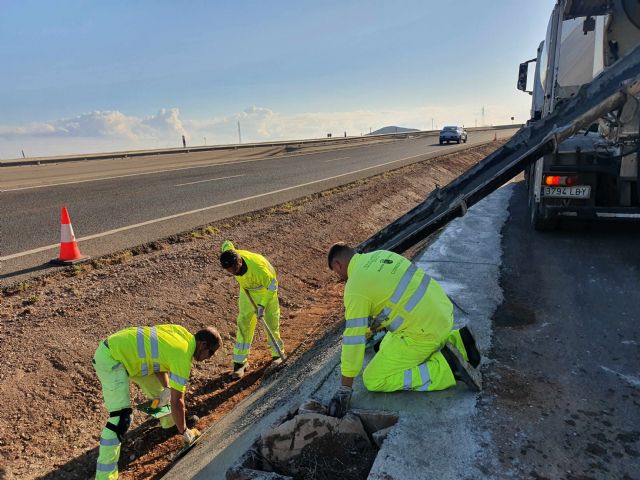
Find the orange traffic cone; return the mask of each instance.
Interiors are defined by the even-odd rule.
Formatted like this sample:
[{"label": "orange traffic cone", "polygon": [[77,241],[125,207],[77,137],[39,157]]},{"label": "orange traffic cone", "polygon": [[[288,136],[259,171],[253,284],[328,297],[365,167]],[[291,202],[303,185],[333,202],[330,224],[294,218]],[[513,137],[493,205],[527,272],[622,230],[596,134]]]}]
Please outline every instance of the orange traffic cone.
[{"label": "orange traffic cone", "polygon": [[61,238],[59,254],[59,258],[51,261],[58,264],[68,265],[88,260],[88,257],[81,254],[77,244],[69,216],[66,207],[63,207],[61,217]]}]

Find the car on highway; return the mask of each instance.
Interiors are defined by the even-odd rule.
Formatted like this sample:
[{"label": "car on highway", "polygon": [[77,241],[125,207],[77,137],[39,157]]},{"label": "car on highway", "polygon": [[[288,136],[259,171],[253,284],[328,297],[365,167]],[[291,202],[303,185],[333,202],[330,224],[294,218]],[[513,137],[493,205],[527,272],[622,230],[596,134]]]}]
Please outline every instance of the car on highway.
[{"label": "car on highway", "polygon": [[467,143],[467,132],[463,128],[456,126],[446,126],[439,132],[439,144],[441,145],[445,142],[448,144],[453,141],[459,144],[460,142]]}]

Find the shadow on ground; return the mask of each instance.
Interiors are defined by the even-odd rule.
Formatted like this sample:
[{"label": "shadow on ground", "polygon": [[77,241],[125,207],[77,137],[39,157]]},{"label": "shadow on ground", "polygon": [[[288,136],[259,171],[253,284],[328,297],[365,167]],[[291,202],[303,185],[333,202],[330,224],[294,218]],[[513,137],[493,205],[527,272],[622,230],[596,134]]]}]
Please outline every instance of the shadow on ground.
[{"label": "shadow on ground", "polygon": [[[248,388],[260,380],[264,373],[266,367],[251,372],[239,381],[232,380],[229,372],[219,377],[212,379],[190,394],[193,399],[213,391],[220,391],[205,401],[195,401],[188,408],[188,415],[195,414],[201,417],[211,414],[215,409],[235,395]],[[119,470],[124,472],[133,460],[143,457],[167,440],[177,435],[177,431],[174,427],[167,430],[162,429],[156,421],[150,419],[138,427],[127,432],[120,455]],[[84,479],[93,474],[98,453],[98,446],[60,466],[43,476],[36,477],[40,480],[55,480]],[[160,478],[173,466],[170,464],[155,475],[147,478]],[[152,456],[148,461],[139,463],[139,466],[155,463],[158,459]],[[4,478],[0,469],[0,479]],[[172,456],[178,452],[171,452]]]}]

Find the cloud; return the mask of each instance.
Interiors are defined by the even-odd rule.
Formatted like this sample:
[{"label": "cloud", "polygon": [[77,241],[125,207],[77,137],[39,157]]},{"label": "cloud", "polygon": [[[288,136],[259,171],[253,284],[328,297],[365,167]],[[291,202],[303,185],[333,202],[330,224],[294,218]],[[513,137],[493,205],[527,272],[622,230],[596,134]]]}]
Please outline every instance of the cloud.
[{"label": "cloud", "polygon": [[[162,108],[156,114],[144,117],[130,116],[118,111],[97,111],[81,114],[76,117],[16,126],[0,126],[0,158],[19,158],[22,148],[30,156],[37,156],[175,147],[182,147],[181,135],[186,135],[187,145],[220,144],[238,143],[238,122],[240,126],[243,144],[273,140],[294,140],[326,137],[327,134],[357,136],[387,126],[398,126],[425,130],[440,127],[446,124],[480,125],[482,117],[480,112],[463,105],[450,104],[445,107],[418,106],[402,109],[304,112],[289,114],[281,113],[269,108],[254,105],[237,112],[226,115],[201,118],[183,119],[178,108]],[[510,122],[511,107],[504,105],[485,105],[485,124],[505,124]],[[521,123],[526,119],[518,118]]]},{"label": "cloud", "polygon": [[157,114],[143,118],[128,116],[118,111],[96,111],[83,114],[76,117],[64,119],[43,123],[32,123],[28,125],[15,127],[0,126],[0,136],[5,138],[26,137],[53,137],[76,138],[80,137],[121,139],[136,140],[153,138],[170,132],[180,134],[184,132],[178,109],[161,109]]}]

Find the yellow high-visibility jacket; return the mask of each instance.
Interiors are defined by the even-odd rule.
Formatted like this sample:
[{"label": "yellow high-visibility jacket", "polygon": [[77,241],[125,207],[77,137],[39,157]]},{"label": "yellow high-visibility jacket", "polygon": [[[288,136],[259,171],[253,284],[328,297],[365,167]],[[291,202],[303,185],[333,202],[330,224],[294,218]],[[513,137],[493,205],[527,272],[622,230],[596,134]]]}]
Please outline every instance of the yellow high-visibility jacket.
[{"label": "yellow high-visibility jacket", "polygon": [[344,332],[341,359],[341,374],[347,377],[356,377],[362,369],[366,341],[371,332],[385,329],[389,331],[416,339],[433,340],[442,338],[442,332],[450,330],[453,323],[453,305],[440,285],[421,269],[402,256],[389,251],[380,250],[369,253],[354,255],[349,264],[344,294],[345,316],[346,323]]},{"label": "yellow high-visibility jacket", "polygon": [[255,303],[266,307],[276,294],[278,287],[278,283],[276,277],[276,272],[274,268],[265,257],[257,253],[244,250],[235,249],[231,242],[227,241],[222,244],[222,252],[231,249],[235,250],[242,258],[247,266],[247,271],[244,275],[238,276],[234,276],[241,288],[246,289],[250,294]]},{"label": "yellow high-visibility jacket", "polygon": [[169,372],[169,387],[181,392],[185,391],[191,368],[196,345],[195,337],[187,330],[179,325],[166,324],[148,327],[130,327],[119,331],[108,337],[107,343],[111,356],[116,360],[122,363],[130,377],[152,375],[158,372]]}]

